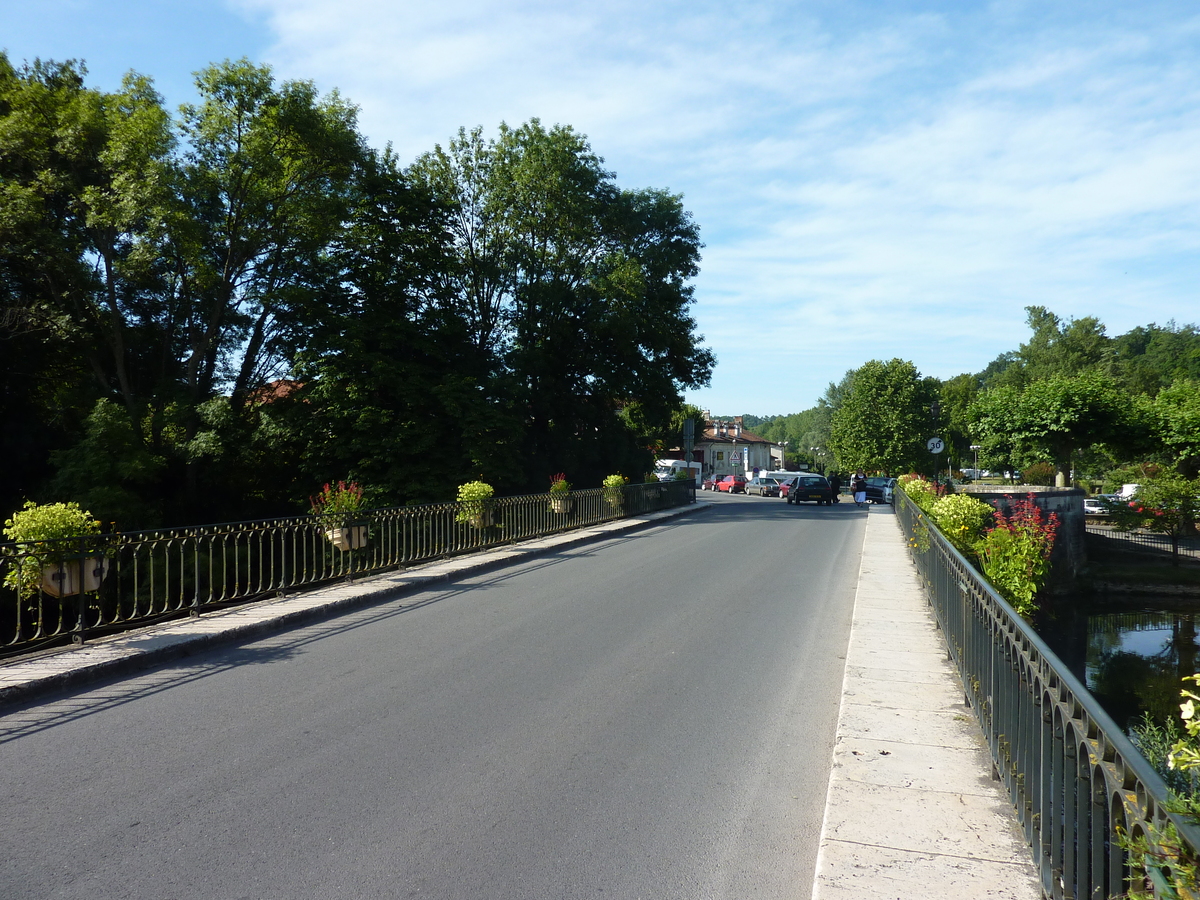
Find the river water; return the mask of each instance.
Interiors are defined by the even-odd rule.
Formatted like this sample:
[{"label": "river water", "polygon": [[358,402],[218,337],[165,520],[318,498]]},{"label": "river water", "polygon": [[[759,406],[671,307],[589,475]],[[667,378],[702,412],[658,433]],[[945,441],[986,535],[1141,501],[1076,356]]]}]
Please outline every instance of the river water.
[{"label": "river water", "polygon": [[1039,634],[1085,685],[1119,726],[1127,729],[1147,711],[1158,720],[1179,716],[1181,677],[1196,673],[1200,646],[1197,642],[1197,620],[1200,616],[1200,597],[1173,603],[1159,595],[1126,595],[1115,598],[1076,597],[1056,602],[1057,613],[1039,625]]}]

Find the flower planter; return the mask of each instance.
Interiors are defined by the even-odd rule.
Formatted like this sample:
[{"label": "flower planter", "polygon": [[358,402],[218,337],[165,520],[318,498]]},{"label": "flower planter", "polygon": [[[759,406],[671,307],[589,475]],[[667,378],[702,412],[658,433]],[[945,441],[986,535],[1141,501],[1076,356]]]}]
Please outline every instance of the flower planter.
[{"label": "flower planter", "polygon": [[367,525],[355,525],[326,529],[325,535],[335,548],[341,551],[346,551],[363,547],[367,542]]},{"label": "flower planter", "polygon": [[563,514],[570,513],[573,508],[574,498],[567,496],[554,496],[552,495],[550,499],[550,509],[556,513]]},{"label": "flower planter", "polygon": [[478,529],[489,527],[493,524],[493,514],[492,510],[484,510],[482,511],[469,514],[468,521],[471,526]]},{"label": "flower planter", "polygon": [[110,561],[102,556],[80,560],[69,560],[60,565],[52,565],[42,568],[41,590],[52,597],[65,597],[98,590],[110,567]]}]

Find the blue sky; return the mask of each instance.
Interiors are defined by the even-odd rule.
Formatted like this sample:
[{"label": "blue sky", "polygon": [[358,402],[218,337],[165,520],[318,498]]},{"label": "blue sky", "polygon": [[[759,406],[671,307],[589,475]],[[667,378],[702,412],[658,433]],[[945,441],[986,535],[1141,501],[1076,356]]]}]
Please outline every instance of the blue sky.
[{"label": "blue sky", "polygon": [[460,126],[514,124],[536,117],[583,131],[624,187],[663,187],[683,194],[706,243],[694,313],[718,360],[711,387],[687,398],[718,413],[786,414],[812,406],[828,384],[870,359],[909,358],[925,374],[944,378],[977,370],[1026,339],[1024,306],[1044,305],[1065,318],[1096,315],[1114,336],[1141,324],[1200,321],[1196,292],[1200,236],[1200,8],[1188,3],[876,2],[636,2],[341,0],[155,0],[0,0],[0,42],[13,60],[83,58],[94,86],[112,89],[129,68],[151,76],[171,107],[192,99],[191,74],[208,62],[244,56],[273,65],[278,77],[312,79],[322,91],[335,88],[361,107],[360,126],[375,147],[391,142],[405,161],[447,140]]}]

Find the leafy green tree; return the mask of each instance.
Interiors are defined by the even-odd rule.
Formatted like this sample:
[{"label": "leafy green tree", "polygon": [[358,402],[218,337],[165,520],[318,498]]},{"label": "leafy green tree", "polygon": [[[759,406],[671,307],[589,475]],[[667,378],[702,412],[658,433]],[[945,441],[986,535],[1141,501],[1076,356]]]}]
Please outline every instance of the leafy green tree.
[{"label": "leafy green tree", "polygon": [[1194,325],[1179,326],[1170,321],[1166,326],[1139,326],[1113,340],[1116,377],[1130,394],[1145,394],[1153,398],[1161,390],[1182,379],[1200,382],[1200,330]]},{"label": "leafy green tree", "polygon": [[1200,380],[1180,379],[1158,394],[1153,402],[1151,413],[1156,421],[1156,435],[1181,475],[1186,478],[1194,478],[1200,474]]},{"label": "leafy green tree", "polygon": [[979,394],[979,382],[975,375],[962,374],[939,384],[938,388],[940,407],[940,435],[946,442],[950,458],[957,468],[963,468],[974,460],[971,444],[969,406]]},{"label": "leafy green tree", "polygon": [[49,453],[69,446],[97,399],[110,398],[121,404],[132,426],[139,421],[146,397],[154,392],[161,357],[151,346],[155,323],[144,312],[158,285],[139,257],[150,236],[156,208],[169,193],[169,153],[173,147],[168,118],[148,80],[130,73],[117,93],[104,93],[84,86],[85,67],[74,62],[37,61],[17,69],[0,53],[0,347],[2,444],[10,475],[1,494],[11,491],[8,502],[38,493],[49,472],[43,463]]},{"label": "leafy green tree", "polygon": [[1022,390],[1011,386],[993,389],[980,395],[970,408],[974,434],[991,458],[1005,458],[1017,465],[1049,458],[1058,468],[1057,484],[1066,486],[1074,454],[1095,444],[1117,442],[1125,438],[1123,424],[1128,421],[1126,399],[1112,380],[1096,372],[1086,372],[1077,376],[1056,375],[1031,383]]},{"label": "leafy green tree", "polygon": [[928,455],[925,446],[931,427],[931,406],[936,395],[911,362],[895,359],[887,362],[872,361],[855,370],[842,405],[831,414],[830,446],[842,470],[861,469],[893,473],[924,466]]},{"label": "leafy green tree", "polygon": [[987,386],[1011,385],[1020,388],[1055,375],[1076,376],[1090,369],[1106,367],[1114,356],[1110,341],[1101,322],[1093,317],[1063,320],[1043,306],[1026,306],[1027,322],[1033,333],[1029,341],[1021,346],[1014,354],[1002,356],[995,364],[991,376],[984,376]]},{"label": "leafy green tree", "polygon": [[414,181],[447,208],[456,264],[447,270],[444,286],[478,347],[480,371],[487,388],[522,413],[524,473],[529,487],[541,487],[548,472],[565,470],[584,483],[622,465],[644,471],[652,464],[651,447],[681,402],[681,390],[707,384],[715,359],[702,347],[689,311],[700,248],[698,230],[677,196],[659,190],[622,191],[584,137],[564,125],[546,129],[535,119],[515,129],[502,124],[497,139],[485,141],[480,130],[460,131],[454,142],[421,157],[409,171]]}]

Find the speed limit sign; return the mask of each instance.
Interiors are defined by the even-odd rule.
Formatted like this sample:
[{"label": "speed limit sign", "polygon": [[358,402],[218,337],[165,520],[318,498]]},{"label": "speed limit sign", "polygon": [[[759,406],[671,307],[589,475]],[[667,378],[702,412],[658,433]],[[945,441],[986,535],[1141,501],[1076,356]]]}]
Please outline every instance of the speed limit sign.
[{"label": "speed limit sign", "polygon": [[940,454],[945,448],[944,441],[938,437],[932,437],[927,442],[927,449],[934,454]]}]

